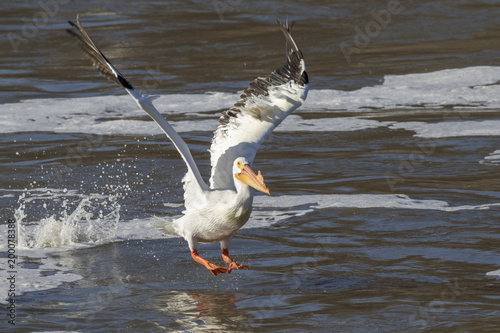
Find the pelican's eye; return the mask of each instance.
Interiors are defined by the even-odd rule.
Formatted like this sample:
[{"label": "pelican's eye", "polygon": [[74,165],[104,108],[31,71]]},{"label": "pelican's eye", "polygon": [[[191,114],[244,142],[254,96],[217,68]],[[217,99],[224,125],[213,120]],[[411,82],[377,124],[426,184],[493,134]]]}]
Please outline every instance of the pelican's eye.
[{"label": "pelican's eye", "polygon": [[243,169],[244,166],[243,165],[241,161],[237,161],[237,166],[239,169]]}]

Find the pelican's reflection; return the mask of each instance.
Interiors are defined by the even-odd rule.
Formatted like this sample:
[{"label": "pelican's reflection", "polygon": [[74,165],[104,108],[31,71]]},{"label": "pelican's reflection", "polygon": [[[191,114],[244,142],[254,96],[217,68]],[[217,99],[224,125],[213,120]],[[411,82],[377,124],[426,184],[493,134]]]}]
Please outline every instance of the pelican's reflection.
[{"label": "pelican's reflection", "polygon": [[211,293],[191,291],[168,291],[158,296],[154,301],[155,304],[160,311],[164,312],[170,316],[175,316],[174,321],[180,326],[179,329],[199,332],[216,330],[217,331],[237,331],[241,332],[250,331],[250,328],[246,324],[252,316],[237,306],[238,302],[246,300],[246,295],[238,295],[232,292]]}]

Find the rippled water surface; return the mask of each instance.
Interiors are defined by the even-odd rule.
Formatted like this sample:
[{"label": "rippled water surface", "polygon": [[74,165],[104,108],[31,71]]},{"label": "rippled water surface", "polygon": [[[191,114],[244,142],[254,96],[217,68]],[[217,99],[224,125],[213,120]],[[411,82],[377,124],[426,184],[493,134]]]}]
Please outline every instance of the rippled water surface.
[{"label": "rippled water surface", "polygon": [[[497,332],[500,328],[500,250],[500,115],[500,7],[496,1],[273,1],[86,1],[47,0],[0,3],[0,161],[1,303],[1,330],[21,332],[41,331],[296,332]],[[161,225],[181,215],[183,199],[181,179],[186,171],[182,159],[154,123],[117,87],[98,75],[64,31],[78,13],[89,34],[119,69],[140,89],[159,96],[155,104],[188,142],[205,178],[209,177],[209,144],[220,111],[231,106],[252,79],[278,68],[284,62],[284,42],[274,18],[295,20],[294,35],[304,53],[311,84],[308,100],[269,137],[255,159],[254,168],[262,171],[273,196],[256,195],[251,221],[235,235],[230,253],[251,269],[214,277],[191,259],[185,240],[162,235]],[[8,220],[16,219],[16,266],[8,267]],[[15,274],[16,325],[8,324],[10,275]],[[200,245],[200,254],[221,265],[219,244]]]}]

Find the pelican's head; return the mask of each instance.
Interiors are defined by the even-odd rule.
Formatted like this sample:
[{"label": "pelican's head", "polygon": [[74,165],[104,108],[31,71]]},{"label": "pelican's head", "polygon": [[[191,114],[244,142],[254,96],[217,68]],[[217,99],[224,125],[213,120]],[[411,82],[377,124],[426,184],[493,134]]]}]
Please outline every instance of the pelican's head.
[{"label": "pelican's head", "polygon": [[265,193],[270,195],[270,191],[265,185],[263,177],[259,170],[257,176],[251,168],[246,158],[240,157],[235,160],[233,168],[233,172],[237,180],[252,187],[257,190]]}]

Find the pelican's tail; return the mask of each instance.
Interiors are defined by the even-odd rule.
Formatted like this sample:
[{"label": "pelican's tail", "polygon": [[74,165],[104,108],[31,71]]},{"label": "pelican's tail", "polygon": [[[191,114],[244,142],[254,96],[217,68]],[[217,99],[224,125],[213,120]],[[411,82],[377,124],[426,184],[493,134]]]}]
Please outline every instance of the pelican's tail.
[{"label": "pelican's tail", "polygon": [[175,227],[173,222],[166,222],[161,225],[159,229],[166,235],[174,236],[178,236],[180,235],[176,232]]}]

